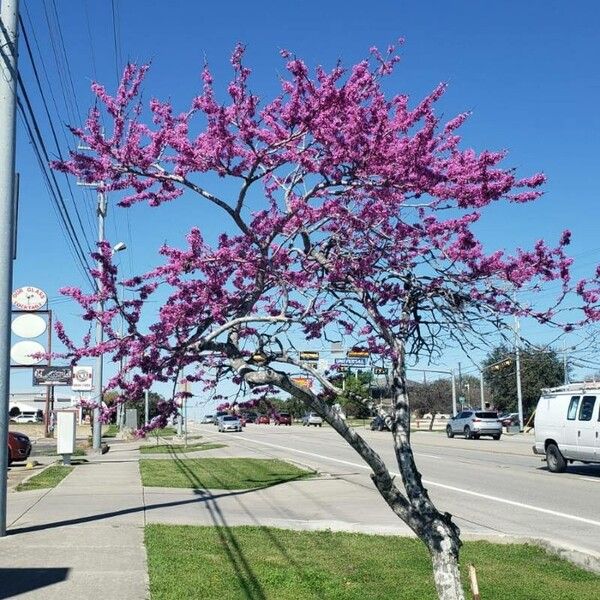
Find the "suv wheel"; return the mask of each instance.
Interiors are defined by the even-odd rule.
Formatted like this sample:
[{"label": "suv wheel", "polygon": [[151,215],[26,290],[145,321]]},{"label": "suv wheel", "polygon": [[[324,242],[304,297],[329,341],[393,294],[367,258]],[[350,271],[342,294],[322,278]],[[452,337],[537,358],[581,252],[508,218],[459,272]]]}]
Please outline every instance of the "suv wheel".
[{"label": "suv wheel", "polygon": [[495,440],[497,441],[501,439],[501,434],[496,434],[492,436],[494,440]]},{"label": "suv wheel", "polygon": [[550,472],[556,473],[560,473],[566,471],[566,461],[558,448],[555,444],[551,443],[546,449],[546,455],[548,468]]},{"label": "suv wheel", "polygon": [[446,433],[448,438],[452,438],[454,437],[454,433],[450,425],[449,424],[446,428]]},{"label": "suv wheel", "polygon": [[471,430],[469,426],[465,426],[464,431],[464,435],[465,439],[472,439],[472,435]]}]

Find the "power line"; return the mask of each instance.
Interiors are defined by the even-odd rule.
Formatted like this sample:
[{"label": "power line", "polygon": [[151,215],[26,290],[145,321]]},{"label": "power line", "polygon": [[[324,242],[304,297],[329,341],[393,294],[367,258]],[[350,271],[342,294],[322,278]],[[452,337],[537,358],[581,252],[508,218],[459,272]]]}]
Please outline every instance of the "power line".
[{"label": "power line", "polygon": [[[62,157],[57,135],[41,83],[35,61],[33,56],[26,29],[22,19],[19,15],[19,19],[28,55],[33,69],[34,75],[42,101],[52,134],[58,156],[62,161]],[[79,226],[80,226],[89,253],[92,254],[92,248],[86,230],[83,225],[80,214],[73,192],[72,186],[69,178],[67,174],[63,173],[65,179],[67,184],[71,200]]]}]

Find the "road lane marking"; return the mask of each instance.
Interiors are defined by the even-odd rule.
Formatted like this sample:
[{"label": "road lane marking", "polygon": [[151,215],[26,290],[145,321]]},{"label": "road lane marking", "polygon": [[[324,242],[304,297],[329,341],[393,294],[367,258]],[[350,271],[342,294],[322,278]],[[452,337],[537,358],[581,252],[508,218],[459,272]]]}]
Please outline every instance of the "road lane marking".
[{"label": "road lane marking", "polygon": [[[478,492],[436,482],[430,480],[422,479],[424,484],[437,487],[480,498],[529,510],[591,525],[596,527],[600,527],[600,521],[594,520],[544,508]],[[251,439],[244,437],[244,441],[260,444],[317,458],[331,461],[353,467],[368,470],[372,470],[366,465],[352,462],[341,459],[334,458],[311,452],[296,449],[272,443]],[[398,472],[389,471],[394,476],[400,476]]]}]

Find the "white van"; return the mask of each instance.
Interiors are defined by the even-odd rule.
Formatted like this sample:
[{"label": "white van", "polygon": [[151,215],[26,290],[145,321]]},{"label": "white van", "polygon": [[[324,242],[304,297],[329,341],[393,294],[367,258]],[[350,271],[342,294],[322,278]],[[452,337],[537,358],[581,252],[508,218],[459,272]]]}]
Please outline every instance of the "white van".
[{"label": "white van", "polygon": [[564,472],[567,462],[580,461],[585,463],[600,462],[600,383],[579,383],[543,390],[535,412],[535,442],[533,453],[546,456],[548,468],[551,472]]}]

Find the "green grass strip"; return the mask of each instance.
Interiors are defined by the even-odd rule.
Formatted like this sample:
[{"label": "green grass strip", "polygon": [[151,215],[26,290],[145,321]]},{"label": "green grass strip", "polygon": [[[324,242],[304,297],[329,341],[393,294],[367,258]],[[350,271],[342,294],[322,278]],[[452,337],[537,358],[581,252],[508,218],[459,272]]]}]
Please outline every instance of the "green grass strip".
[{"label": "green grass strip", "polygon": [[[305,532],[256,527],[208,527],[148,525],[145,532],[152,600],[177,600],[190,598],[240,600],[391,600],[436,600],[429,555],[420,541],[409,538],[330,532]],[[533,546],[493,544],[486,542],[466,542],[461,553],[462,573],[469,598],[466,564],[474,563],[477,569],[481,598],[488,600],[599,600],[600,577],[582,570]]]},{"label": "green grass strip", "polygon": [[75,467],[69,466],[61,466],[55,465],[47,468],[40,473],[34,476],[25,482],[18,485],[15,491],[25,491],[41,489],[52,488],[59,484],[73,469]]},{"label": "green grass strip", "polygon": [[313,476],[314,472],[301,469],[289,463],[274,459],[228,458],[211,458],[183,459],[176,457],[172,459],[147,459],[139,461],[143,486],[201,489],[215,489],[236,490],[260,488]]},{"label": "green grass strip", "polygon": [[204,443],[188,444],[187,447],[182,444],[165,444],[141,446],[139,451],[143,454],[173,454],[183,452],[194,452],[226,447],[225,444],[205,442]]}]

